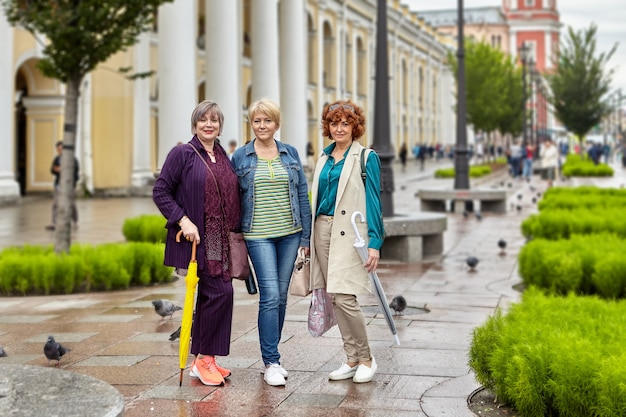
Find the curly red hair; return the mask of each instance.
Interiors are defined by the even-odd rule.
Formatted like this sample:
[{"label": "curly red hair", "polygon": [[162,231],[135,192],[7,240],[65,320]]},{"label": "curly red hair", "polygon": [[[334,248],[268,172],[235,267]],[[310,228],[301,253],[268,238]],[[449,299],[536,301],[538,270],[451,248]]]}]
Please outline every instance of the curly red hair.
[{"label": "curly red hair", "polygon": [[365,131],[365,117],[362,109],[357,105],[348,100],[348,101],[339,100],[332,103],[327,104],[322,111],[321,126],[323,136],[332,139],[329,128],[330,122],[340,122],[344,116],[347,122],[352,125],[352,141],[357,140],[361,138]]}]

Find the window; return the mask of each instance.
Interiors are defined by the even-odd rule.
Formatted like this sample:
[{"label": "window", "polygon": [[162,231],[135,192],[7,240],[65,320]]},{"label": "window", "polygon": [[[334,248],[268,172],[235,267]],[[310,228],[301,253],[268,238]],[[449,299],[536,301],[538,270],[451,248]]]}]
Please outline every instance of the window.
[{"label": "window", "polygon": [[525,7],[529,8],[530,7],[534,7],[535,5],[535,0],[526,0],[524,1]]}]

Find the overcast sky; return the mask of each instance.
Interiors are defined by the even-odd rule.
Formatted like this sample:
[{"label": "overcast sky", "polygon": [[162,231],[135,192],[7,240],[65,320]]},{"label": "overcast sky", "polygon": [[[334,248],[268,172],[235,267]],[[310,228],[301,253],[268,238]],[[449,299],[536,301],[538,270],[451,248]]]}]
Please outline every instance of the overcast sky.
[{"label": "overcast sky", "polygon": [[[598,26],[597,37],[597,52],[608,52],[614,44],[618,43],[617,49],[609,63],[609,67],[616,69],[613,77],[612,90],[622,88],[622,94],[626,96],[626,0],[557,0],[557,8],[560,14],[560,21],[563,26],[561,33],[562,38],[566,33],[567,27],[571,26],[576,30],[588,28],[592,21]],[[400,0],[414,11],[427,10],[456,9],[458,5],[458,0]],[[502,0],[463,0],[465,8],[488,6],[502,6]]]}]

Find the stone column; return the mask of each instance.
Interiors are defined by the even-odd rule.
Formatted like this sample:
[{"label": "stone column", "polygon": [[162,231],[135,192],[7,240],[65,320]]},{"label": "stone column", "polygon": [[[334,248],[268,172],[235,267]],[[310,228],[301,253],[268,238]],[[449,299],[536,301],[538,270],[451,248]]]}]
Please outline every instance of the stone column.
[{"label": "stone column", "polygon": [[227,151],[229,140],[237,140],[239,147],[245,142],[241,131],[242,125],[242,95],[241,90],[242,46],[242,33],[239,16],[240,12],[240,0],[206,0],[205,5],[205,52],[205,97],[219,104],[224,114],[224,124],[222,132],[222,144]]},{"label": "stone column", "polygon": [[278,29],[278,15],[277,0],[251,0],[251,33],[252,73],[252,101],[262,98],[268,98],[277,102],[280,100],[279,82]]},{"label": "stone column", "polygon": [[0,142],[2,149],[0,153],[0,201],[4,201],[11,202],[16,200],[20,197],[19,185],[15,179],[15,167],[14,163],[15,157],[14,102],[14,84],[15,76],[13,72],[13,52],[13,29],[8,22],[2,8],[0,8],[0,36],[3,46],[0,50],[0,91],[0,126],[3,126]]},{"label": "stone column", "polygon": [[[133,165],[131,181],[134,187],[141,187],[147,185],[154,177],[151,171],[150,160],[150,87],[150,82],[148,78],[134,80],[133,123]],[[139,42],[135,45],[134,52],[134,66],[136,72],[145,72],[150,70],[150,46],[149,33],[144,33],[139,36]]]},{"label": "stone column", "polygon": [[186,143],[191,137],[190,116],[197,102],[196,60],[197,16],[195,8],[196,2],[187,0],[175,0],[174,3],[167,3],[160,6],[158,16],[158,37],[159,43],[157,76],[158,80],[158,105],[159,109],[158,126],[158,153],[157,170],[161,167],[167,155],[173,146],[180,141]]},{"label": "stone column", "polygon": [[282,117],[281,136],[284,141],[296,147],[303,163],[306,164],[307,124],[307,96],[306,85],[307,63],[305,33],[306,32],[304,0],[282,0],[280,6],[281,37],[280,46],[280,53],[282,58],[280,62],[281,84],[281,101]]}]

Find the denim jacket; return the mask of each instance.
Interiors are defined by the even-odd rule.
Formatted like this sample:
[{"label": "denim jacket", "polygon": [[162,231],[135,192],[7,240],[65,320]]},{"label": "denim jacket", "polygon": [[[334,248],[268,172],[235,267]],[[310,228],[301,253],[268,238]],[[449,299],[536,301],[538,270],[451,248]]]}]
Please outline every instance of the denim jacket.
[{"label": "denim jacket", "polygon": [[[294,227],[302,227],[300,246],[310,247],[311,224],[312,218],[308,194],[308,185],[297,150],[292,146],[275,140],[282,165],[288,173],[289,181],[289,196]],[[254,183],[256,168],[258,160],[254,147],[255,139],[244,146],[236,150],[232,157],[231,162],[239,180],[239,185],[241,190],[242,216],[241,228],[243,232],[250,232],[252,225],[254,206]]]}]

